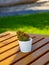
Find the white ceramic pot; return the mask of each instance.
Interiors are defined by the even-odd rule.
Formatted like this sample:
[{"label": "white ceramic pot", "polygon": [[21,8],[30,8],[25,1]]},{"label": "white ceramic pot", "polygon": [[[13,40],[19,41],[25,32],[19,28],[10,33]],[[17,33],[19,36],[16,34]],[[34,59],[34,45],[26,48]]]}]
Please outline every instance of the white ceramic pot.
[{"label": "white ceramic pot", "polygon": [[31,52],[32,44],[32,39],[31,37],[29,41],[18,41],[19,43],[21,53],[22,52]]}]

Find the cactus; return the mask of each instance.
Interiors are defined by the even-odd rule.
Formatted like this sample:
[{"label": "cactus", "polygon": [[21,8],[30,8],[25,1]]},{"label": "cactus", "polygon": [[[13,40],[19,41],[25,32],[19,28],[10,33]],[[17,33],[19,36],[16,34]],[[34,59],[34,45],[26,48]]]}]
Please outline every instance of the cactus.
[{"label": "cactus", "polygon": [[29,36],[27,33],[21,31],[17,31],[17,35],[19,40],[22,41],[28,41],[30,37]]}]

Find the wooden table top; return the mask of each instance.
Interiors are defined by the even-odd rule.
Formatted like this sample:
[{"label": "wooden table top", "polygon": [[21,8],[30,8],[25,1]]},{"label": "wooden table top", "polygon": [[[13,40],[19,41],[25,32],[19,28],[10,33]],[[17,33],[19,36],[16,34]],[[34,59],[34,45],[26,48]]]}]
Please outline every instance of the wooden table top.
[{"label": "wooden table top", "polygon": [[31,36],[33,40],[32,45],[32,51],[29,53],[24,53],[20,52],[19,47],[19,45],[17,39],[18,41],[17,36],[15,33],[5,32],[1,34],[0,35],[0,65],[49,65],[49,36],[37,35],[33,34],[29,36]]}]

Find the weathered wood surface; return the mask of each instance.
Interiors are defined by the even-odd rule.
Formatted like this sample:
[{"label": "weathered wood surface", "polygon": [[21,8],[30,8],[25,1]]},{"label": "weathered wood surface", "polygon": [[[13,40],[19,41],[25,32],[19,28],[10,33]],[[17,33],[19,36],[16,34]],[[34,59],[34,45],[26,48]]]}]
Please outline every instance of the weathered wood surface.
[{"label": "weathered wood surface", "polygon": [[29,35],[31,36],[33,40],[32,47],[32,51],[29,53],[24,53],[20,52],[19,47],[18,40],[17,42],[18,39],[16,34],[14,33],[6,32],[1,34],[0,35],[0,65],[49,65],[49,36],[37,35],[33,34]]}]

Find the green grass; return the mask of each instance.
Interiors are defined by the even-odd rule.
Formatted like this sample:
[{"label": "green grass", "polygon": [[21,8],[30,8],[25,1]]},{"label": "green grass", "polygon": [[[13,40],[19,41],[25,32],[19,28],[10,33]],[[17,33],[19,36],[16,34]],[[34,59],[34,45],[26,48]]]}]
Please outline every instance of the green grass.
[{"label": "green grass", "polygon": [[39,34],[44,34],[49,35],[49,13],[41,13],[37,14],[33,14],[27,15],[13,16],[9,16],[5,17],[7,16],[3,17],[0,17],[0,33],[7,31],[16,31],[20,29],[28,33]]}]

